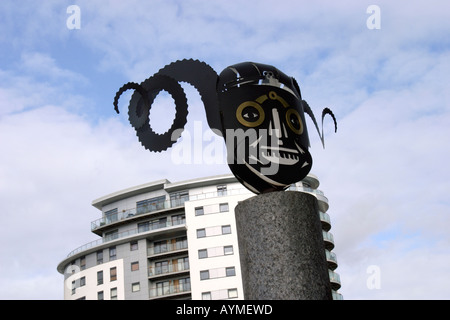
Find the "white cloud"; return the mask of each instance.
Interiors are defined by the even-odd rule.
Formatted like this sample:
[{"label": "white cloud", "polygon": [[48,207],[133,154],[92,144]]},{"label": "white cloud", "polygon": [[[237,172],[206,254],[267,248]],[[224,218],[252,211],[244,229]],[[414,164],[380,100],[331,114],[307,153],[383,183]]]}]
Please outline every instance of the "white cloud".
[{"label": "white cloud", "polygon": [[[438,81],[446,78],[440,75],[449,69],[447,63],[439,58],[416,76],[408,86],[400,85],[400,90],[382,90],[371,95],[346,117],[340,120],[337,134],[327,134],[325,152],[313,147],[312,152],[316,154],[316,162],[313,169],[321,178],[323,188],[330,200],[330,212],[338,257],[344,296],[351,299],[444,299],[448,296],[436,277],[444,282],[448,279],[444,259],[448,244],[447,230],[449,226],[447,192],[450,188],[446,141],[450,134],[447,124],[450,120],[450,111],[447,94]],[[373,264],[381,267],[383,283],[381,290],[369,290],[366,285],[367,267]]]},{"label": "white cloud", "polygon": [[[13,257],[14,264],[2,262],[3,274],[9,274],[18,279],[27,276],[32,288],[39,289],[36,283],[34,288],[32,284],[42,280],[41,273],[47,278],[59,278],[55,267],[68,252],[85,243],[97,238],[89,232],[90,222],[99,218],[99,212],[89,205],[93,199],[124,188],[163,178],[176,178],[182,176],[192,165],[180,165],[169,168],[164,164],[171,163],[170,152],[163,154],[152,154],[142,148],[138,142],[131,127],[125,125],[117,119],[112,119],[101,122],[98,126],[92,126],[81,117],[54,106],[44,106],[30,111],[3,117],[0,123],[0,136],[9,138],[1,140],[3,154],[0,166],[0,201],[3,211],[0,236],[2,243],[10,243],[10,246],[2,246],[2,255]],[[15,288],[18,284],[10,280],[0,291],[0,296],[12,298],[12,292],[20,294]],[[217,170],[198,165],[207,174],[217,174]],[[39,292],[29,293],[29,297],[38,297]],[[58,294],[53,294],[48,298],[56,298]],[[196,173],[192,171],[191,176],[195,177]]]},{"label": "white cloud", "polygon": [[52,81],[65,81],[70,83],[77,82],[84,84],[88,84],[88,80],[82,75],[70,70],[63,69],[57,66],[56,61],[51,57],[45,54],[34,52],[22,53],[22,60],[20,64],[20,68],[26,71],[27,74],[33,74],[43,78],[48,79]]}]

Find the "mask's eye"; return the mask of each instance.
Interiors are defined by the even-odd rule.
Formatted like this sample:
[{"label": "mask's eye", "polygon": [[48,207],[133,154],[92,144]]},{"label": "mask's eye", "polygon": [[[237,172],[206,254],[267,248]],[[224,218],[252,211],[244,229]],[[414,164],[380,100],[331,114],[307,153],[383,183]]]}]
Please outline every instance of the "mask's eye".
[{"label": "mask's eye", "polygon": [[263,108],[257,103],[253,101],[247,101],[238,106],[236,113],[236,117],[241,124],[247,127],[256,127],[262,124],[264,120],[265,116]]},{"label": "mask's eye", "polygon": [[295,133],[299,135],[303,134],[303,124],[300,116],[296,109],[288,109],[286,113],[286,121],[290,129]]}]

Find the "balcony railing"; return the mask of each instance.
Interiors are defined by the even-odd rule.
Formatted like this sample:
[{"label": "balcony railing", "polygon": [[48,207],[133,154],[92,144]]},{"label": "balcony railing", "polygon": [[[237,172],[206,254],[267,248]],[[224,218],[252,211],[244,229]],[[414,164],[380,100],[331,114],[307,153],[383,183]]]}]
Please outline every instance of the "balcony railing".
[{"label": "balcony railing", "polygon": [[327,260],[331,261],[337,264],[337,257],[335,253],[333,252],[331,252],[327,250],[325,250],[326,254],[326,256]]},{"label": "balcony railing", "polygon": [[155,298],[167,296],[171,295],[188,293],[191,291],[191,287],[190,283],[184,283],[186,284],[170,285],[163,286],[157,287],[153,287],[149,289],[149,295],[150,299]]},{"label": "balcony railing", "polygon": [[343,298],[342,294],[341,294],[338,292],[334,290],[332,290],[332,296],[333,300],[343,300]]},{"label": "balcony railing", "polygon": [[128,209],[114,214],[107,215],[91,222],[91,232],[98,228],[123,220],[131,218],[137,215],[158,211],[172,208],[181,207],[184,205],[184,199],[178,199],[174,200],[156,201],[137,208]]},{"label": "balcony railing", "polygon": [[171,264],[159,266],[150,266],[148,270],[148,275],[149,277],[153,277],[163,275],[180,272],[183,271],[188,271],[189,269],[189,263],[184,261],[175,264]]},{"label": "balcony railing", "polygon": [[329,276],[331,285],[333,290],[337,290],[341,287],[341,283],[339,274],[334,272],[335,271],[329,270]]},{"label": "balcony railing", "polygon": [[333,234],[324,230],[322,230],[322,233],[326,249],[328,250],[332,250],[334,247],[334,239]]},{"label": "balcony railing", "polygon": [[192,201],[223,196],[232,195],[251,193],[248,189],[244,188],[238,188],[240,189],[223,190],[223,191],[203,193],[188,196],[183,198],[152,202],[140,207],[133,208],[119,212],[114,214],[106,215],[98,219],[91,222],[91,232],[99,228],[116,222],[135,217],[137,215],[139,215],[157,211],[170,209],[174,208],[183,207],[186,201]]},{"label": "balcony railing", "polygon": [[137,228],[122,232],[113,234],[98,240],[90,242],[84,245],[79,247],[68,254],[67,257],[69,257],[78,253],[92,248],[108,242],[122,238],[128,237],[140,233],[147,232],[162,229],[179,225],[180,226],[185,225],[185,219],[180,220],[176,219],[176,220],[167,219],[165,220],[161,220],[154,224],[153,223],[151,228]]},{"label": "balcony railing", "polygon": [[188,248],[187,244],[187,240],[182,242],[176,243],[169,243],[161,244],[157,246],[152,246],[148,248],[147,253],[148,256],[164,254],[164,253],[168,253],[181,250],[184,250]]},{"label": "balcony railing", "polygon": [[333,270],[337,268],[337,258],[335,253],[327,250],[325,250],[326,255],[326,259],[331,269]]},{"label": "balcony railing", "polygon": [[321,211],[319,211],[320,218],[323,229],[325,229],[325,231],[327,231],[331,229],[331,223],[330,216],[328,214]]}]

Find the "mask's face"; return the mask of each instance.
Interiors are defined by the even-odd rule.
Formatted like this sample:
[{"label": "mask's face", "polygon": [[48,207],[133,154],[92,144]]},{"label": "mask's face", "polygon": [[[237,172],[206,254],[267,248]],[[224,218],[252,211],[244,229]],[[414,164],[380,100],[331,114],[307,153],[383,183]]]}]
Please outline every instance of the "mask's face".
[{"label": "mask's face", "polygon": [[[308,151],[309,143],[301,99],[292,89],[285,87],[274,77],[278,75],[267,71],[262,80],[253,81],[249,83],[245,81],[245,75],[238,74],[243,80],[237,85],[228,86],[225,91],[219,92],[219,97],[224,131],[227,147],[228,163],[235,176],[248,188],[257,193],[278,190],[283,190],[291,184],[301,180],[307,175],[311,168],[312,162],[311,156]],[[261,65],[252,64],[254,68],[260,69]]]}]

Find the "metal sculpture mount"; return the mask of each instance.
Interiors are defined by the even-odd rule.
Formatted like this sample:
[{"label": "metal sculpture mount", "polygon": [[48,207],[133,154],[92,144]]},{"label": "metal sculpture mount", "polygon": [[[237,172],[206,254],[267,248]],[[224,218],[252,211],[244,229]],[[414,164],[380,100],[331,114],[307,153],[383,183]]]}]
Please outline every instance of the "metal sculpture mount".
[{"label": "metal sculpture mount", "polygon": [[[187,121],[188,107],[186,96],[179,82],[186,82],[194,86],[198,91],[204,104],[209,127],[224,138],[227,148],[228,165],[235,176],[245,187],[257,194],[284,190],[294,183],[303,179],[311,171],[312,157],[308,150],[310,143],[304,113],[308,114],[313,121],[324,147],[323,120],[326,114],[331,115],[337,132],[336,118],[330,109],[326,108],[322,110],[322,131],[320,131],[313,113],[306,101],[302,99],[299,86],[294,78],[288,76],[273,66],[250,62],[244,62],[227,67],[219,75],[206,63],[195,60],[179,60],[164,67],[151,77],[139,84],[131,82],[126,84],[119,89],[114,99],[115,110],[119,114],[118,103],[120,95],[128,89],[136,90],[131,98],[128,111],[130,123],[135,129],[140,142],[147,150],[159,152],[166,150],[178,140]],[[176,110],[174,122],[166,133],[158,134],[151,128],[149,118],[150,109],[155,98],[161,90],[167,91],[174,99]]]}]

